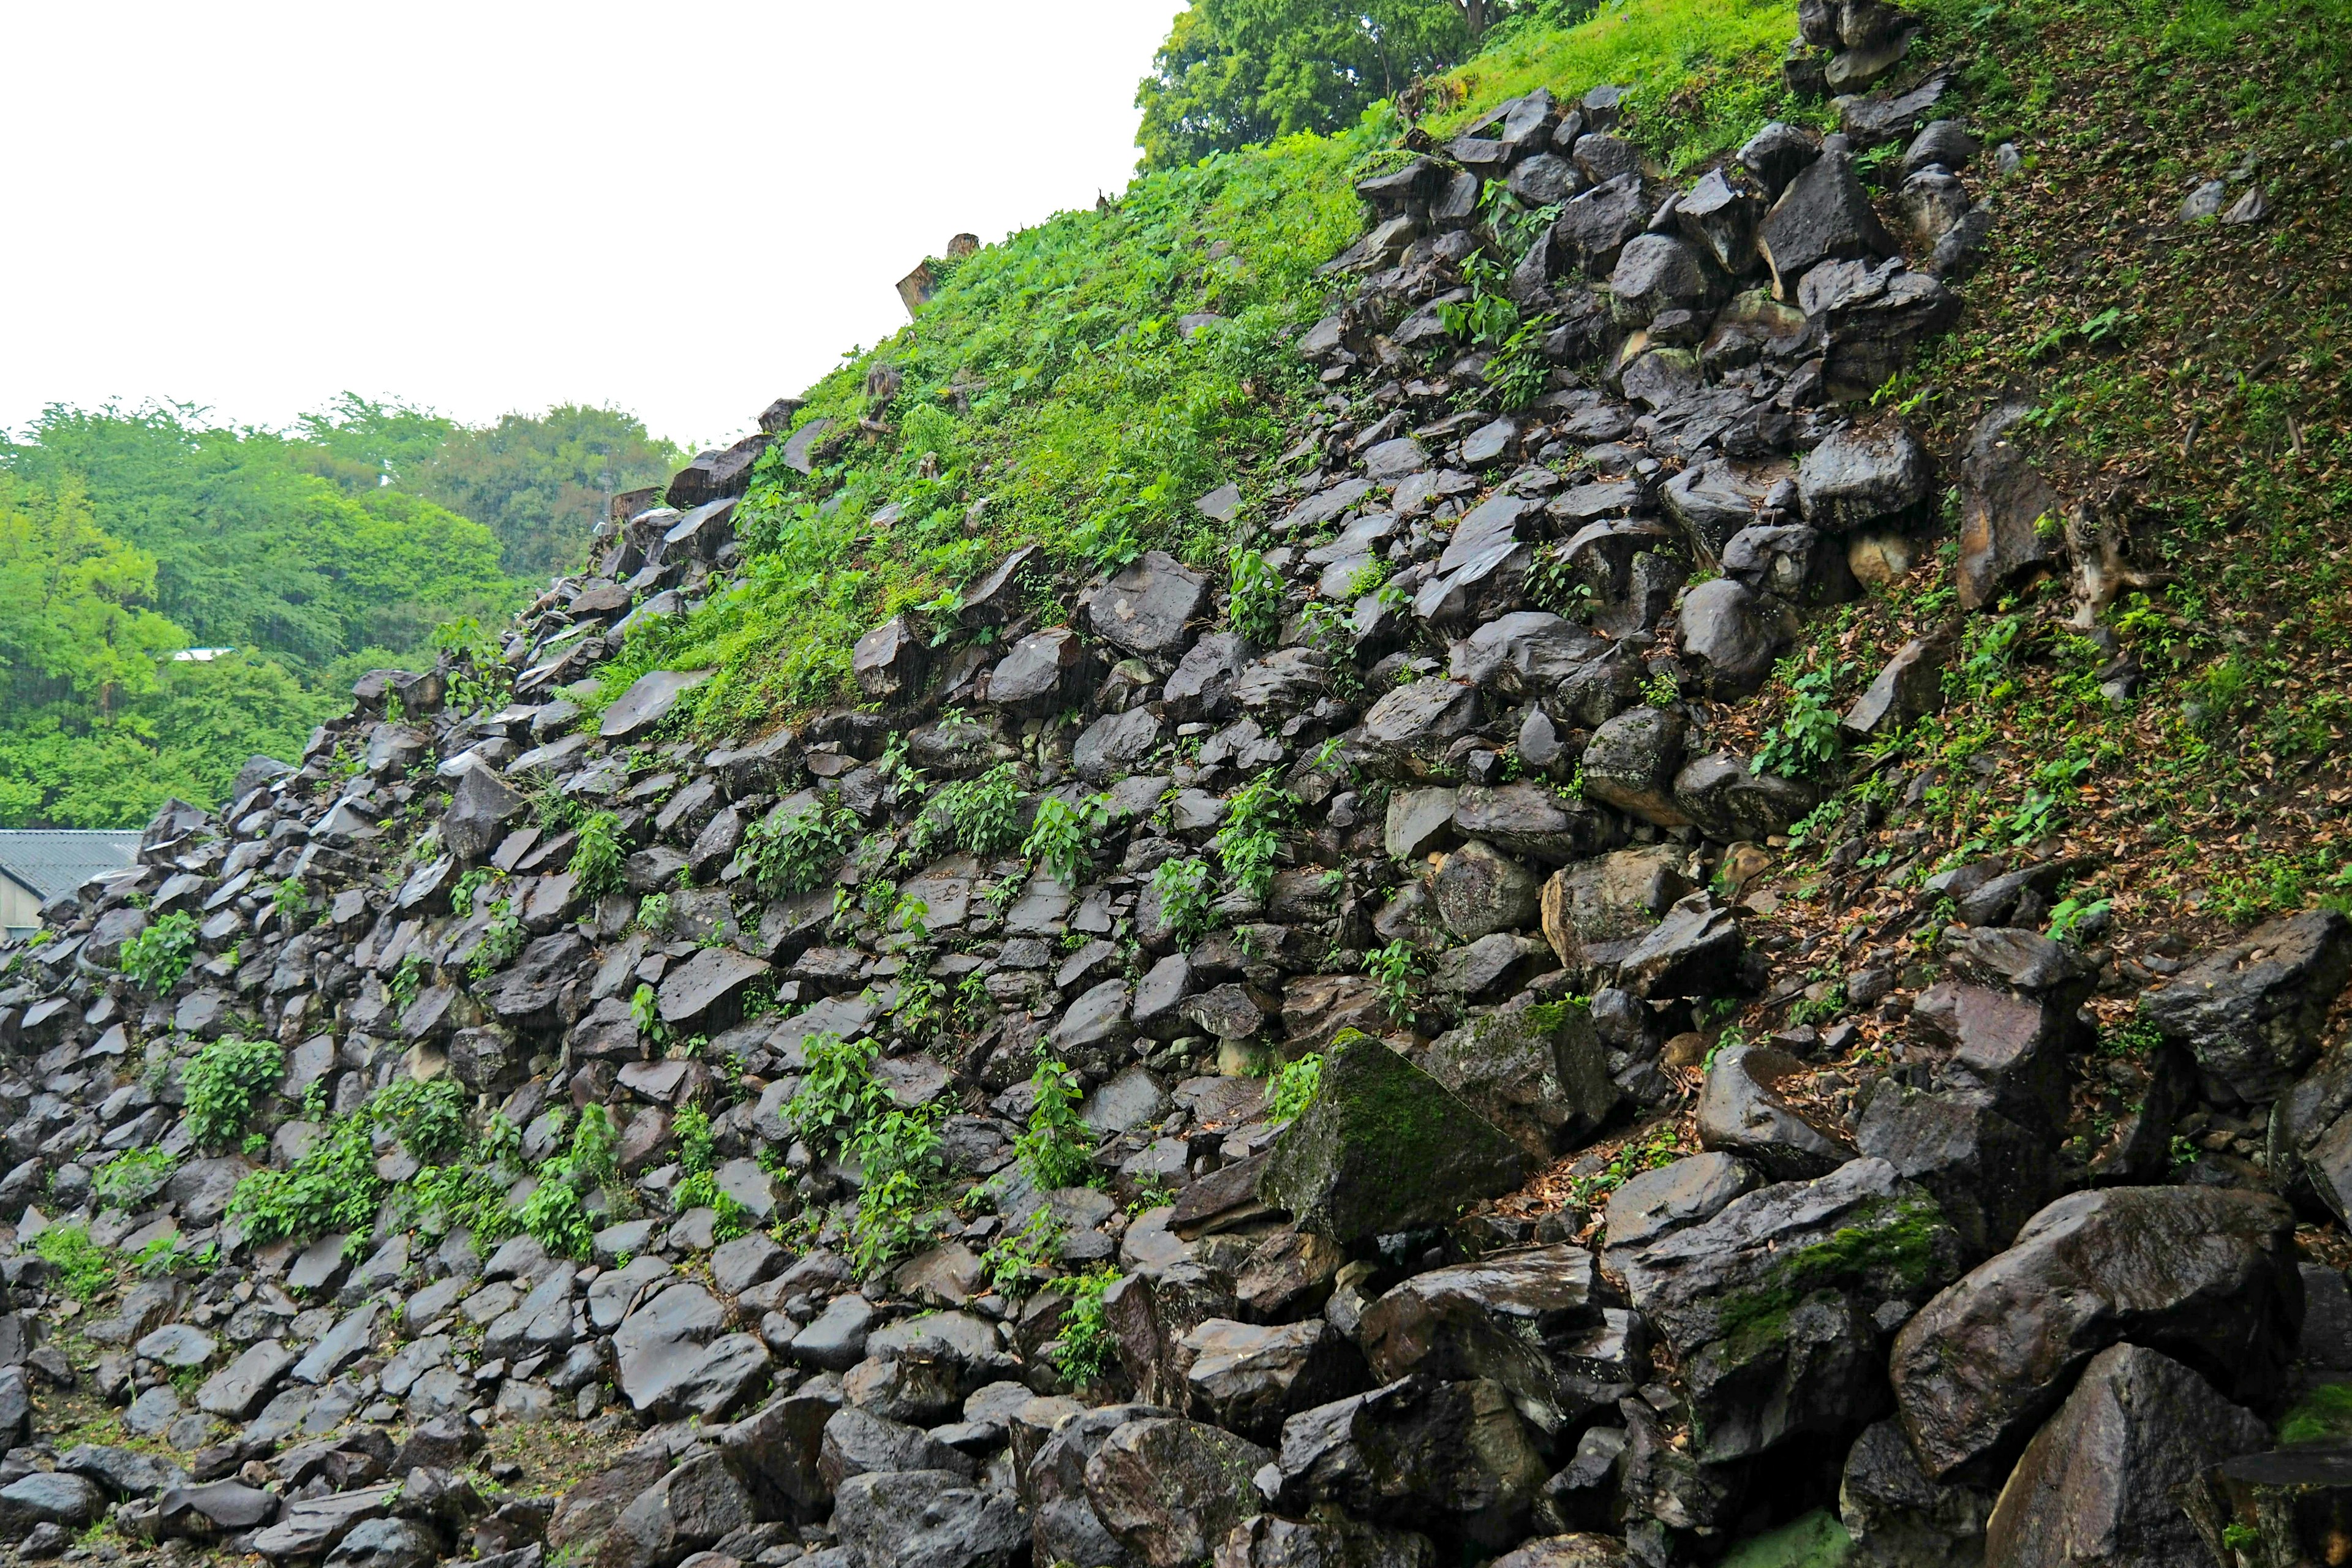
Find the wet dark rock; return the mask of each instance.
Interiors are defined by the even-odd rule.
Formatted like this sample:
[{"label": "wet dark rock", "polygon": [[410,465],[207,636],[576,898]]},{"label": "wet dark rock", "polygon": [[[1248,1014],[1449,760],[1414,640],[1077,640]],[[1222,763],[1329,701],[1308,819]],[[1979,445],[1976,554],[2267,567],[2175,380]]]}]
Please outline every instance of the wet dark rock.
[{"label": "wet dark rock", "polygon": [[1687,822],[1672,802],[1672,782],[1683,761],[1685,727],[1679,716],[1671,710],[1643,707],[1619,713],[1595,730],[1583,755],[1582,767],[1587,795],[1661,826],[1684,826]]},{"label": "wet dark rock", "polygon": [[1786,607],[1730,578],[1717,578],[1693,588],[1684,599],[1681,610],[1683,656],[1700,672],[1711,694],[1721,699],[1748,696],[1759,689],[1780,654],[1795,635],[1796,622]]},{"label": "wet dark rock", "polygon": [[1299,1225],[1344,1242],[1447,1219],[1462,1202],[1508,1191],[1525,1178],[1531,1163],[1524,1151],[1438,1082],[1375,1038],[1358,1037],[1336,1045],[1326,1054],[1318,1097],[1306,1113],[1284,1130],[1258,1182],[1266,1201],[1289,1210]]},{"label": "wet dark rock", "polygon": [[2319,909],[2269,921],[2227,947],[2201,955],[2161,987],[2142,994],[2139,1013],[2166,1036],[2187,1048],[2210,1085],[2239,1100],[2259,1103],[2278,1098],[2318,1053],[2320,1034],[2328,1011],[2352,974],[2352,921],[2334,910]]},{"label": "wet dark rock", "polygon": [[1659,922],[1635,942],[1620,964],[1617,985],[1636,996],[1649,1000],[1719,995],[1737,987],[1746,942],[1734,911],[1719,904],[1711,893],[1700,890],[1680,899]]},{"label": "wet dark rock", "polygon": [[1675,1349],[1690,1402],[1693,1457],[1710,1464],[1757,1453],[1798,1436],[1845,1431],[1885,1409],[1885,1366],[1877,1326],[1883,1310],[1906,1310],[1957,1271],[1958,1245],[1931,1198],[1881,1161],[1862,1158],[1815,1180],[1767,1186],[1735,1199],[1712,1218],[1613,1254],[1635,1308]]},{"label": "wet dark rock", "polygon": [[1807,519],[1821,529],[1848,533],[1905,515],[1926,499],[1934,473],[1925,447],[1905,425],[1891,420],[1871,425],[1842,425],[1807,454],[1798,469],[1798,484]]},{"label": "wet dark rock", "polygon": [[1465,941],[1532,923],[1538,909],[1540,882],[1526,867],[1492,846],[1474,840],[1445,855],[1431,884],[1431,893],[1448,929]]},{"label": "wet dark rock", "polygon": [[1353,1345],[1328,1322],[1319,1318],[1288,1325],[1265,1326],[1219,1319],[1206,1320],[1182,1334],[1181,1345],[1189,1362],[1186,1379],[1194,1411],[1223,1428],[1262,1443],[1275,1441],[1287,1415],[1342,1397],[1365,1385],[1363,1362]]},{"label": "wet dark rock", "polygon": [[1107,1436],[1086,1465],[1086,1494],[1105,1527],[1149,1568],[1189,1568],[1207,1558],[1243,1518],[1256,1511],[1250,1479],[1272,1457],[1266,1450],[1216,1427],[1194,1421],[1155,1418],[1128,1422]]},{"label": "wet dark rock", "polygon": [[1182,647],[1187,624],[1201,612],[1207,592],[1206,580],[1161,551],[1150,552],[1118,574],[1087,601],[1087,612],[1093,630],[1106,640],[1130,652],[1147,655],[1161,654]]},{"label": "wet dark rock", "polygon": [[1863,1153],[1887,1161],[1905,1178],[1917,1183],[1933,1194],[1958,1237],[1964,1259],[1972,1264],[2005,1248],[2026,1222],[2045,1205],[2055,1184],[2048,1131],[2032,1131],[1987,1105],[1981,1096],[1963,1090],[1929,1093],[1885,1079],[1867,1101],[1853,1139]]},{"label": "wet dark rock", "polygon": [[1030,1540],[1013,1499],[1005,1493],[970,1487],[953,1472],[911,1471],[862,1475],[844,1483],[837,1497],[834,1524],[843,1546],[856,1568],[1008,1568],[1026,1559]]},{"label": "wet dark rock", "polygon": [[2193,1370],[2153,1350],[2120,1343],[2092,1358],[2067,1400],[2030,1443],[2003,1487],[1986,1527],[1987,1568],[2052,1562],[2106,1565],[2175,1563],[2197,1561],[2204,1549],[2193,1523],[2173,1495],[2220,1461],[2268,1446],[2269,1429],[2256,1415],[2223,1398]]},{"label": "wet dark rock", "polygon": [[1534,1159],[1546,1160],[1560,1150],[1575,1147],[1601,1127],[1617,1104],[1618,1089],[1609,1078],[1607,1058],[1584,1004],[1567,1002],[1542,1006],[1504,1008],[1439,1036],[1421,1057],[1421,1066],[1477,1113],[1516,1140]]},{"label": "wet dark rock", "polygon": [[2062,514],[2063,500],[2007,438],[2007,433],[2030,409],[2026,404],[2010,402],[1987,414],[1973,431],[1959,470],[1961,510],[1957,588],[1962,607],[1975,611],[1991,604],[2022,579],[2054,568],[2059,544],[2044,533],[2040,520]]},{"label": "wet dark rock", "polygon": [[1798,281],[1806,271],[1822,261],[1890,255],[1897,248],[1873,211],[1849,154],[1831,151],[1813,159],[1794,174],[1758,226],[1758,247],[1772,271],[1776,297],[1791,299]]},{"label": "wet dark rock", "polygon": [[1835,1118],[1808,1102],[1801,1093],[1807,1070],[1801,1060],[1769,1047],[1741,1044],[1717,1052],[1706,1070],[1698,1110],[1698,1135],[1703,1147],[1747,1158],[1777,1180],[1791,1181],[1823,1175],[1853,1157],[1855,1152]]},{"label": "wet dark rock", "polygon": [[2032,1218],[2008,1250],[1981,1265],[1921,1309],[1896,1337],[1890,1363],[1895,1394],[1906,1432],[1928,1474],[1944,1479],[2013,1452],[2062,1397],[2067,1380],[2098,1351],[2125,1339],[2185,1362],[2232,1399],[2259,1403],[2275,1391],[2297,1335],[2303,1301],[2291,1252],[2292,1213],[2273,1194],[2238,1190],[2169,1187],[2093,1190],[2061,1198]]}]

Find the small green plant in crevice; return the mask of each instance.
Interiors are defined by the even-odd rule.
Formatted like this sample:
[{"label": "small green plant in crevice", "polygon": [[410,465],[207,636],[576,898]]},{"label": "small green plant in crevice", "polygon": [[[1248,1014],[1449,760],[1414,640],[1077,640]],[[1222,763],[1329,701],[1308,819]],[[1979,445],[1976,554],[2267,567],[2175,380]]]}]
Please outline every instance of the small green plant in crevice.
[{"label": "small green plant in crevice", "polygon": [[1290,820],[1297,801],[1279,783],[1274,769],[1243,785],[1227,802],[1226,817],[1212,842],[1229,879],[1250,900],[1262,902],[1271,890],[1280,851],[1280,831]]},{"label": "small green plant in crevice", "polygon": [[185,910],[174,910],[162,916],[122,945],[117,961],[120,971],[140,987],[159,995],[170,991],[193,964],[196,949],[196,921]]},{"label": "small green plant in crevice", "polygon": [[1015,1155],[1031,1182],[1042,1190],[1091,1184],[1093,1141],[1076,1109],[1082,1097],[1066,1065],[1057,1061],[1042,1061],[1034,1068],[1030,1082],[1034,1100],[1025,1131],[1014,1138]]},{"label": "small green plant in crevice", "polygon": [[851,1260],[861,1274],[871,1273],[914,1249],[928,1237],[926,1205],[940,1173],[939,1109],[936,1104],[913,1112],[894,1107],[859,1130],[849,1146],[858,1163],[863,1183],[850,1226]]},{"label": "small green plant in crevice", "polygon": [[92,1173],[91,1190],[101,1206],[133,1212],[161,1193],[179,1166],[176,1157],[155,1146],[125,1151]]},{"label": "small green plant in crevice", "polygon": [[1840,715],[1832,704],[1832,695],[1841,670],[1833,661],[1820,668],[1790,676],[1790,701],[1781,721],[1769,731],[1750,767],[1753,773],[1775,773],[1792,778],[1809,777],[1825,771],[1835,763],[1842,751]]},{"label": "small green plant in crevice", "polygon": [[1318,1090],[1324,1058],[1318,1053],[1312,1053],[1280,1066],[1270,1079],[1267,1093],[1268,1122],[1279,1127],[1297,1119],[1311,1106]]},{"label": "small green plant in crevice", "polygon": [[655,892],[646,896],[640,900],[635,922],[639,929],[650,935],[660,936],[667,933],[672,919],[671,897],[666,892]]},{"label": "small green plant in crevice", "polygon": [[110,1253],[92,1239],[86,1227],[76,1223],[50,1226],[33,1239],[35,1253],[58,1274],[60,1286],[70,1295],[86,1305],[106,1290],[114,1281],[117,1265]]},{"label": "small green plant in crevice", "polygon": [[230,1148],[239,1143],[258,1095],[275,1087],[284,1074],[284,1051],[273,1041],[226,1037],[204,1047],[185,1066],[182,1079],[187,1121],[193,1140],[202,1147],[217,1150]]},{"label": "small green plant in crevice", "polygon": [[1262,647],[1271,647],[1280,637],[1284,590],[1283,579],[1258,551],[1239,547],[1229,555],[1229,617],[1233,628],[1249,641]]},{"label": "small green plant in crevice", "polygon": [[1093,839],[1108,824],[1108,816],[1100,797],[1089,798],[1074,805],[1057,796],[1048,795],[1042,800],[1030,831],[1022,847],[1022,853],[1066,886],[1076,887],[1091,868]]},{"label": "small green plant in crevice", "polygon": [[632,1019],[641,1037],[658,1047],[666,1047],[671,1037],[670,1027],[660,1016],[657,994],[651,984],[641,982],[635,989],[629,1005]]},{"label": "small green plant in crevice", "polygon": [[709,1114],[698,1103],[689,1102],[678,1108],[672,1121],[672,1133],[676,1140],[678,1163],[683,1172],[689,1175],[714,1170],[714,1136]]},{"label": "small green plant in crevice", "polygon": [[993,1290],[1014,1299],[1027,1295],[1052,1269],[1066,1228],[1050,1206],[1040,1205],[1018,1228],[1003,1231],[982,1255],[982,1268]]},{"label": "small green plant in crevice", "polygon": [[451,891],[452,912],[461,921],[471,917],[481,890],[492,884],[499,875],[493,868],[477,867],[464,873]]},{"label": "small green plant in crevice", "polygon": [[619,818],[612,812],[594,812],[581,823],[568,869],[579,892],[593,898],[623,889],[625,852],[619,839]]},{"label": "small green plant in crevice", "polygon": [[2046,932],[2052,941],[2078,945],[2086,931],[2098,930],[2111,909],[2111,900],[2088,895],[2074,895],[2063,900],[2051,910]]},{"label": "small green plant in crevice", "polygon": [[1181,857],[1162,862],[1152,873],[1151,886],[1160,902],[1161,917],[1180,946],[1189,946],[1208,931],[1212,923],[1211,873],[1206,862],[1195,857]]},{"label": "small green plant in crevice", "polygon": [[787,897],[810,891],[824,884],[857,839],[857,819],[845,808],[821,801],[811,801],[793,812],[772,811],[745,830],[741,847],[742,858],[759,891],[766,897]]},{"label": "small green plant in crevice", "polygon": [[299,878],[289,877],[275,883],[271,892],[271,909],[280,922],[290,931],[299,930],[316,911]]},{"label": "small green plant in crevice", "polygon": [[488,905],[489,921],[468,963],[468,977],[478,984],[515,960],[528,944],[529,933],[518,912],[512,909],[510,900],[499,899]]},{"label": "small green plant in crevice", "polygon": [[1019,824],[1020,783],[1015,764],[1008,762],[995,765],[977,778],[946,787],[944,808],[959,846],[984,861],[1012,851],[1022,838]]},{"label": "small green plant in crevice", "polygon": [[1683,1154],[1676,1124],[1670,1120],[1659,1122],[1624,1141],[1596,1173],[1570,1179],[1570,1199],[1580,1207],[1592,1208],[1634,1175],[1672,1163]]},{"label": "small green plant in crevice", "polygon": [[1402,1024],[1412,1016],[1423,968],[1418,953],[1409,941],[1400,938],[1381,948],[1366,952],[1363,962],[1364,972],[1379,985],[1391,1024]]},{"label": "small green plant in crevice", "polygon": [[1821,998],[1800,997],[1790,1008],[1787,1020],[1791,1026],[1806,1026],[1830,1022],[1848,1012],[1850,1005],[1843,982],[1832,985]]},{"label": "small green plant in crevice", "polygon": [[595,1223],[585,1207],[585,1196],[617,1182],[617,1137],[602,1105],[593,1103],[583,1109],[565,1153],[544,1162],[537,1173],[537,1184],[516,1212],[519,1226],[555,1254],[583,1259],[591,1254]]},{"label": "small green plant in crevice", "polygon": [[1071,1284],[1071,1299],[1062,1319],[1052,1356],[1055,1368],[1075,1385],[1084,1387],[1101,1380],[1113,1347],[1104,1300],[1105,1293],[1122,1277],[1118,1270],[1106,1263],[1076,1279]]},{"label": "small green plant in crevice", "polygon": [[422,989],[426,960],[422,952],[412,951],[404,955],[385,984],[386,994],[391,1000],[396,1013],[405,1013],[415,1003]]}]

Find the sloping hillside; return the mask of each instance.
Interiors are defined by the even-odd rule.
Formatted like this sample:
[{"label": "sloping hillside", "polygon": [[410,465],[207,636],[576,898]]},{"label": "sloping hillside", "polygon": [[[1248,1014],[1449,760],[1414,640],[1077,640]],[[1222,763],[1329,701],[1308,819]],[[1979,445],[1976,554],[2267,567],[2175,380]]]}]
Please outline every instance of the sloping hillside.
[{"label": "sloping hillside", "polygon": [[980,251],[929,261],[933,293],[902,333],[761,416],[762,434],[616,503],[596,563],[428,673],[377,672],[296,760],[254,759],[223,814],[165,810],[131,869],[55,901],[36,942],[3,950],[0,1421],[11,1429],[0,1521],[20,1551],[347,1564],[1040,1565],[2291,1564],[2340,1557],[2352,1366],[2341,775],[2344,245],[2326,202],[2346,166],[2352,67],[2339,5],[1754,6],[1687,0],[1529,29],[1347,132],[1221,155]]}]

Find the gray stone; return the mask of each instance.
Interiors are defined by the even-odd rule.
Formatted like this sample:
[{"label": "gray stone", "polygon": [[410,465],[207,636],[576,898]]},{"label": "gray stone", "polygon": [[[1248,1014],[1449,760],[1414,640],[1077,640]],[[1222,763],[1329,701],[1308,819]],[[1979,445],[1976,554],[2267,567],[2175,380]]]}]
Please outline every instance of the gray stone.
[{"label": "gray stone", "polygon": [[1734,988],[1746,947],[1735,913],[1717,902],[1711,893],[1702,890],[1679,900],[1658,924],[1642,936],[1621,962],[1617,983],[1621,988],[1646,1000],[1718,995]]},{"label": "gray stone", "polygon": [[1028,1558],[1030,1534],[1013,1498],[1001,1492],[971,1488],[951,1472],[929,1471],[863,1474],[844,1484],[836,1500],[835,1526],[852,1563],[862,1568],[1011,1568]]},{"label": "gray stone", "polygon": [[1974,428],[1959,470],[1961,513],[1956,586],[1962,607],[1976,611],[1994,603],[2021,580],[2053,569],[2060,553],[2059,542],[2046,536],[2040,520],[2062,514],[2063,500],[2006,437],[2008,430],[2031,409],[2029,405],[2012,401],[1990,411]]},{"label": "gray stone", "polygon": [[2293,1351],[2302,1297],[2292,1248],[2293,1213],[2271,1194],[2224,1188],[2095,1189],[2062,1197],[2032,1218],[2009,1249],[1981,1265],[1921,1308],[1895,1338],[1890,1363],[1898,1414],[1925,1469],[1938,1479],[2016,1449],[2056,1405],[2073,1373],[2105,1346],[2126,1340],[2187,1363],[2231,1399],[2258,1403],[2273,1395]]},{"label": "gray stone", "polygon": [[1358,1391],[1365,1384],[1362,1359],[1331,1323],[1319,1317],[1287,1325],[1264,1326],[1214,1317],[1183,1332],[1179,1344],[1189,1364],[1185,1375],[1192,1408],[1226,1429],[1260,1442],[1275,1441],[1287,1415]]},{"label": "gray stone", "polygon": [[1730,1202],[1759,1184],[1754,1168],[1733,1155],[1714,1151],[1680,1159],[1665,1166],[1634,1174],[1610,1195],[1605,1213],[1607,1237],[1612,1248],[1635,1247],[1675,1229],[1710,1219]]},{"label": "gray stone", "polygon": [[1160,721],[1148,707],[1139,706],[1121,713],[1105,714],[1087,726],[1072,749],[1072,764],[1086,780],[1099,786],[1131,773],[1158,745],[1162,733]]},{"label": "gray stone", "polygon": [[2200,956],[2161,987],[2141,994],[2139,1013],[2166,1036],[2187,1048],[2209,1081],[2239,1099],[2258,1103],[2279,1098],[2317,1054],[2324,1020],[2352,973],[2352,921],[2336,910],[2318,908],[2267,922],[2230,945]]},{"label": "gray stone", "polygon": [[1086,1465],[1086,1494],[1109,1532],[1139,1555],[1146,1568],[1190,1568],[1204,1560],[1244,1516],[1257,1511],[1249,1479],[1273,1455],[1238,1436],[1199,1422],[1160,1418],[1130,1421],[1109,1433]]},{"label": "gray stone", "polygon": [[656,670],[641,677],[605,710],[599,726],[599,736],[607,741],[626,742],[644,736],[667,719],[683,695],[710,679],[714,670],[688,671]]},{"label": "gray stone", "polygon": [[1707,1069],[1698,1108],[1697,1131],[1702,1148],[1745,1157],[1777,1180],[1790,1181],[1822,1175],[1855,1155],[1854,1149],[1833,1117],[1791,1094],[1807,1074],[1802,1061],[1767,1046],[1741,1045],[1718,1051]]},{"label": "gray stone", "polygon": [[1539,881],[1525,866],[1489,845],[1474,840],[1444,855],[1430,887],[1442,918],[1455,936],[1466,941],[1532,923],[1538,913]]},{"label": "gray stone", "polygon": [[1830,151],[1815,158],[1796,174],[1760,222],[1757,245],[1772,271],[1776,297],[1788,299],[1805,271],[1822,261],[1891,255],[1896,247],[1874,212],[1848,153]]},{"label": "gray stone", "polygon": [[95,1484],[81,1476],[62,1471],[36,1471],[0,1487],[0,1525],[20,1532],[34,1525],[47,1522],[77,1529],[97,1519],[106,1510],[106,1496]]},{"label": "gray stone", "polygon": [[703,1349],[719,1336],[726,1321],[726,1311],[709,1292],[692,1284],[674,1285],[623,1320],[614,1337],[617,1386],[638,1411],[662,1409],[678,1387],[689,1378],[701,1360]]},{"label": "gray stone", "polygon": [[1792,639],[1796,629],[1794,618],[1785,607],[1755,593],[1740,582],[1726,577],[1701,584],[1685,595],[1680,610],[1683,656],[1703,676],[1711,695],[1723,699],[1750,695],[1763,684],[1781,649]]},{"label": "gray stone", "polygon": [[1601,1126],[1617,1103],[1618,1091],[1609,1076],[1607,1057],[1584,1004],[1569,1002],[1537,1007],[1505,1007],[1440,1036],[1422,1057],[1422,1067],[1473,1110],[1516,1140],[1531,1157],[1540,1162],[1580,1142]]},{"label": "gray stone", "polygon": [[1798,484],[1807,520],[1819,529],[1847,533],[1908,513],[1927,497],[1933,479],[1933,467],[1923,445],[1901,421],[1888,420],[1870,425],[1846,424],[1833,430],[1804,458],[1798,469]]},{"label": "gray stone", "polygon": [[1151,551],[1118,573],[1089,599],[1087,611],[1095,634],[1128,651],[1146,655],[1163,654],[1182,647],[1187,624],[1200,613],[1207,594],[1207,581],[1161,551]]},{"label": "gray stone", "polygon": [[203,1385],[196,1396],[197,1406],[207,1414],[234,1421],[245,1421],[264,1403],[276,1384],[294,1365],[297,1356],[282,1342],[272,1339],[254,1343]]},{"label": "gray stone", "polygon": [[1622,711],[1598,727],[1588,744],[1581,763],[1585,794],[1663,827],[1687,826],[1687,820],[1672,801],[1672,782],[1684,758],[1684,723],[1678,715],[1669,710],[1641,706]]}]

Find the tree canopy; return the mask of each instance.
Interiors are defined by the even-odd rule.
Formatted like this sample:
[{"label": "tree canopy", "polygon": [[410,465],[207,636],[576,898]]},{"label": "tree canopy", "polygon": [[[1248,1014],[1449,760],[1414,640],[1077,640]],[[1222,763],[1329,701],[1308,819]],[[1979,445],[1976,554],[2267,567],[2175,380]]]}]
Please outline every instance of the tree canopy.
[{"label": "tree canopy", "polygon": [[396,484],[488,526],[499,540],[503,569],[518,576],[540,580],[573,566],[614,494],[666,479],[687,455],[667,441],[653,437],[638,418],[614,409],[566,405],[534,417],[511,413],[486,428],[457,430],[412,464],[388,451]]}]

